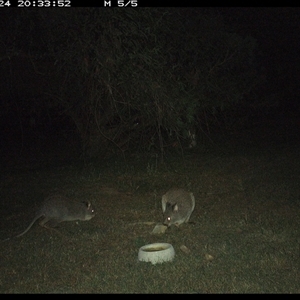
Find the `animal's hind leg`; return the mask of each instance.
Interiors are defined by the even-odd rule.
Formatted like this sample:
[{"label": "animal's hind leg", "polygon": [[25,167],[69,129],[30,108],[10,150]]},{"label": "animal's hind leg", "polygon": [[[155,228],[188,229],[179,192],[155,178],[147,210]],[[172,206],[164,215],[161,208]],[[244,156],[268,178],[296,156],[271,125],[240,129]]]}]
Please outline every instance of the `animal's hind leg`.
[{"label": "animal's hind leg", "polygon": [[55,230],[53,231],[55,231],[60,234],[61,234],[58,230],[54,228],[58,223],[59,223],[61,222],[55,219],[52,219],[48,217],[46,217],[38,224],[47,229]]},{"label": "animal's hind leg", "polygon": [[188,214],[184,222],[187,223],[189,222],[190,217],[192,213],[192,212]]},{"label": "animal's hind leg", "polygon": [[55,219],[53,219],[47,218],[47,220],[45,223],[44,221],[42,226],[50,228],[56,227],[60,222],[59,220]]},{"label": "animal's hind leg", "polygon": [[47,227],[45,224],[51,219],[47,217],[44,217],[39,223],[39,225],[43,227]]}]

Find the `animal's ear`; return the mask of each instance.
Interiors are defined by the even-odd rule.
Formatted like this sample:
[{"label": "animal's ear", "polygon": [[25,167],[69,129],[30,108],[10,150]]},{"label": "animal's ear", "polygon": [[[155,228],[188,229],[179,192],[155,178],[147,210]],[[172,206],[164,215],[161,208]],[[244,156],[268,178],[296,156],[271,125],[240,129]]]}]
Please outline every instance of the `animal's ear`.
[{"label": "animal's ear", "polygon": [[82,203],[84,203],[88,209],[91,207],[91,202],[87,201],[82,201]]},{"label": "animal's ear", "polygon": [[164,195],[163,197],[162,195],[162,209],[164,213],[165,211],[167,206],[167,202]]},{"label": "animal's ear", "polygon": [[173,208],[172,204],[169,202],[167,202],[166,205],[166,209],[164,210],[170,209],[168,208]]},{"label": "animal's ear", "polygon": [[175,204],[173,206],[173,211],[176,212],[178,211],[178,206],[179,205]]}]

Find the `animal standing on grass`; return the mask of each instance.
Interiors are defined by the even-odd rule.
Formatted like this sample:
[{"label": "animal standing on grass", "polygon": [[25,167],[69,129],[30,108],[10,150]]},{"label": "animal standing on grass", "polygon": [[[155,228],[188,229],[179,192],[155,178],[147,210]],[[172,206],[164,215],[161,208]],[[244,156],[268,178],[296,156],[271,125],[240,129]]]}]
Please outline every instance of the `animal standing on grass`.
[{"label": "animal standing on grass", "polygon": [[39,218],[44,217],[39,224],[44,227],[48,228],[51,227],[55,227],[59,223],[65,221],[77,221],[75,220],[87,221],[91,219],[95,216],[95,211],[93,207],[89,201],[85,202],[79,202],[71,200],[63,196],[59,195],[54,195],[45,199],[41,205],[34,218],[27,228],[21,233],[13,237],[5,239],[4,241],[21,236],[28,232],[32,226]]},{"label": "animal standing on grass", "polygon": [[193,193],[185,191],[186,190],[174,188],[165,193],[162,197],[162,203],[163,217],[164,219],[163,224],[169,227],[169,226],[174,225],[178,227],[183,223],[187,223],[195,207],[195,199]]}]

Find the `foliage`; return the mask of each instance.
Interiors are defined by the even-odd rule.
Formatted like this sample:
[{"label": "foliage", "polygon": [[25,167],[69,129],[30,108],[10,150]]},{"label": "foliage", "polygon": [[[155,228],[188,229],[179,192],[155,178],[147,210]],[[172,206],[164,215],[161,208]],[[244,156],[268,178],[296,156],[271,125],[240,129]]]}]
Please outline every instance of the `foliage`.
[{"label": "foliage", "polygon": [[24,49],[41,65],[45,60],[55,62],[56,79],[52,78],[49,82],[51,87],[47,92],[51,99],[50,105],[59,109],[60,114],[68,116],[75,125],[80,136],[85,155],[94,156],[101,155],[107,150],[118,149],[124,151],[140,147],[145,151],[158,149],[163,157],[165,146],[179,144],[187,138],[187,132],[194,127],[202,128],[204,116],[213,116],[217,111],[227,109],[239,101],[252,90],[256,82],[254,59],[255,41],[249,37],[244,38],[230,31],[219,16],[207,9],[142,8],[136,9],[119,9],[79,8],[67,10],[30,10],[22,17],[30,23],[28,37],[32,38],[29,49]]}]

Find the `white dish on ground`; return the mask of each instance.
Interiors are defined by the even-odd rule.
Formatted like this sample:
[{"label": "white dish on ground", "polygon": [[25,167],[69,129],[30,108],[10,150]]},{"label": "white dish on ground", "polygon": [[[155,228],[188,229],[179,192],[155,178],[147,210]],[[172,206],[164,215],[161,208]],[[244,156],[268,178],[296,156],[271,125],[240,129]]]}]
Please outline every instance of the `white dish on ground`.
[{"label": "white dish on ground", "polygon": [[139,261],[150,262],[155,265],[155,264],[160,263],[171,261],[174,259],[175,255],[175,251],[172,245],[168,243],[152,243],[154,244],[149,244],[142,246],[139,250],[138,257]]}]

